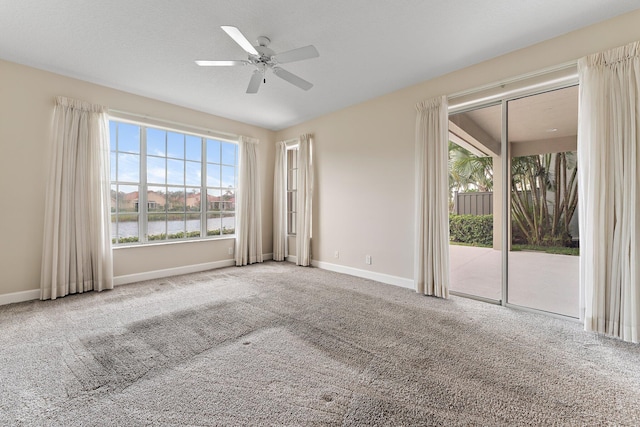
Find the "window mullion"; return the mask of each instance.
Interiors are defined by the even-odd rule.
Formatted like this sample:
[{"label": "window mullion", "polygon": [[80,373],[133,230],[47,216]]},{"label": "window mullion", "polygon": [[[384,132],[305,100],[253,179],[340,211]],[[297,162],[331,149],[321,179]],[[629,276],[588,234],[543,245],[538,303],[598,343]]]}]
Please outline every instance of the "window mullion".
[{"label": "window mullion", "polygon": [[169,226],[168,222],[169,214],[169,194],[168,175],[169,171],[168,144],[168,131],[163,134],[165,139],[164,144],[164,183],[165,199],[164,220],[165,224],[164,228],[165,232],[165,238],[161,241],[168,241],[169,231]]},{"label": "window mullion", "polygon": [[[120,207],[120,196],[119,173],[119,155],[118,157],[119,149],[119,141],[118,136],[119,130],[119,126],[115,125],[115,139],[116,143],[115,148],[115,154],[114,158],[115,164],[115,180],[112,182],[110,176],[110,193],[114,182],[115,181],[116,192],[115,197],[115,230],[115,244],[119,244],[119,223],[120,217],[119,213]],[[114,224],[110,216],[110,221],[112,221],[112,227]]]},{"label": "window mullion", "polygon": [[224,218],[223,213],[226,206],[224,202],[224,198],[223,175],[223,144],[219,144],[219,166],[218,170],[219,176],[219,194],[218,211],[218,215],[220,219],[220,237],[224,236],[225,225],[224,224]]},{"label": "window mullion", "polygon": [[201,190],[201,198],[200,202],[201,216],[201,238],[207,237],[208,226],[207,221],[208,197],[206,182],[207,165],[206,152],[207,154],[206,147],[207,142],[206,138],[201,138],[201,184],[200,182]]},{"label": "window mullion", "polygon": [[139,207],[138,212],[139,218],[139,239],[141,243],[148,243],[147,229],[148,225],[147,222],[147,206],[148,202],[147,197],[148,192],[147,187],[147,151],[146,128],[147,127],[141,126],[140,143],[140,173],[139,196]]},{"label": "window mullion", "polygon": [[187,203],[187,193],[186,164],[187,166],[186,157],[187,159],[186,151],[187,147],[186,135],[182,134],[183,146],[183,160],[182,158],[183,166],[183,181],[182,179],[183,184],[182,188],[183,192],[183,220],[184,238],[186,239],[188,235],[188,231],[187,220],[188,216]]}]

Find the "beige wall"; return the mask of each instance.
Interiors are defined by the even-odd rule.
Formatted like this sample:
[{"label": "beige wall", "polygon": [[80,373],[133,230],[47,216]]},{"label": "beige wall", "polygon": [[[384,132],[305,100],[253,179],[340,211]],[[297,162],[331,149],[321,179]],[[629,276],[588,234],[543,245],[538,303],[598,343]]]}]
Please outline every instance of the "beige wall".
[{"label": "beige wall", "polygon": [[[263,253],[272,253],[272,192],[275,133],[267,130],[188,109],[4,61],[0,61],[0,201],[0,295],[30,290],[39,288],[46,176],[48,168],[47,148],[55,95],[62,95],[104,105],[110,108],[215,130],[259,138],[258,153],[260,173],[262,178],[263,232]],[[204,242],[174,243],[155,246],[114,250],[114,274],[118,276],[232,259],[227,247],[233,246],[233,240],[222,239]]]},{"label": "beige wall", "polygon": [[[450,94],[474,88],[572,61],[585,55],[640,39],[640,10],[597,25],[583,29],[483,63],[330,114],[278,132],[277,140],[289,139],[303,133],[313,133],[315,137],[315,153],[316,192],[314,201],[312,253],[315,261],[409,279],[413,278],[414,188],[414,147],[415,105],[419,101],[443,94]],[[373,257],[372,265],[364,264],[367,253]],[[340,250],[340,258],[336,260],[333,255],[336,250]]]},{"label": "beige wall", "polygon": [[[312,252],[314,260],[409,279],[413,278],[414,141],[415,103],[441,94],[450,94],[574,60],[585,55],[640,39],[640,10],[611,20],[342,110],[275,133],[248,125],[7,62],[0,61],[0,191],[2,203],[0,207],[0,295],[39,288],[44,192],[47,167],[46,148],[54,96],[63,95],[105,105],[115,109],[258,138],[263,198],[263,252],[271,253],[272,196],[274,140],[291,138],[307,132],[315,134],[316,191],[314,200]],[[197,243],[180,243],[144,248],[120,249],[115,252],[115,275],[122,275],[230,259],[226,249],[232,242],[224,239]],[[365,265],[365,255],[372,255],[372,265]],[[334,258],[334,251],[340,251],[340,258]]]}]

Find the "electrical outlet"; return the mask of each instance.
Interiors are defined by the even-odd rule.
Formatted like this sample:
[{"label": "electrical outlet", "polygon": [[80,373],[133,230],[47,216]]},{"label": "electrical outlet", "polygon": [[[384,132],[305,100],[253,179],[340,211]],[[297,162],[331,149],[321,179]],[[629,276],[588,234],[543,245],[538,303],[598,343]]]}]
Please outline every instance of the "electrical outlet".
[{"label": "electrical outlet", "polygon": [[365,263],[369,265],[373,264],[372,263],[372,259],[371,255],[366,255],[365,258]]},{"label": "electrical outlet", "polygon": [[229,255],[233,255],[233,247],[229,247],[228,249],[228,253]]},{"label": "electrical outlet", "polygon": [[339,255],[339,251],[336,250],[334,253],[334,258],[338,259],[340,254]]}]

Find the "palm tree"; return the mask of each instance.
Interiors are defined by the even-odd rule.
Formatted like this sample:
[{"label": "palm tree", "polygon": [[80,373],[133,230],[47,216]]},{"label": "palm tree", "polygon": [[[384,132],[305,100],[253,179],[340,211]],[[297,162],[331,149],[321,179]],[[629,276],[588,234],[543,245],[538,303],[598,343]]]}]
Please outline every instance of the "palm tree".
[{"label": "palm tree", "polygon": [[479,157],[462,147],[450,141],[449,144],[449,179],[450,201],[450,209],[453,205],[453,197],[456,192],[488,192],[493,190],[493,161],[491,157]]},{"label": "palm tree", "polygon": [[[511,199],[512,219],[514,223],[514,235],[520,235],[528,244],[542,246],[567,246],[571,244],[571,237],[569,233],[569,224],[577,207],[577,165],[575,152],[556,153],[518,157],[513,158],[511,162],[511,181],[512,195]],[[449,142],[449,171],[450,211],[453,207],[453,198],[456,192],[493,191],[493,159],[489,157],[479,157],[453,142]]]},{"label": "palm tree", "polygon": [[571,237],[569,233],[569,223],[574,215],[577,204],[577,166],[574,152],[557,153],[517,157],[512,159],[512,216],[518,231],[524,238],[528,244],[547,246],[567,246],[571,244]]},{"label": "palm tree", "polygon": [[449,177],[450,187],[465,191],[492,191],[493,187],[493,161],[491,157],[479,157],[453,142],[449,142]]}]

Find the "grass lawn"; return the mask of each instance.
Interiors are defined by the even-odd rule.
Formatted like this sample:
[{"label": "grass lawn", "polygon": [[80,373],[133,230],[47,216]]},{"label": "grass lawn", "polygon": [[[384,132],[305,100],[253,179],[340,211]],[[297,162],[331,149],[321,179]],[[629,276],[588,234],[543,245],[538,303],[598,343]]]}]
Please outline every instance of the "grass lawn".
[{"label": "grass lawn", "polygon": [[548,253],[553,254],[558,254],[576,256],[580,255],[579,248],[569,247],[562,247],[553,246],[549,247],[529,245],[512,245],[512,251],[535,251]]},{"label": "grass lawn", "polygon": [[[560,247],[554,246],[550,247],[529,245],[519,244],[513,244],[511,251],[534,251],[547,253],[552,254],[557,254],[575,256],[580,256],[579,248],[565,247]],[[449,244],[452,245],[464,246],[487,247],[493,247],[489,245],[471,244],[467,243],[457,242],[450,241]]]},{"label": "grass lawn", "polygon": [[486,245],[469,243],[452,241],[449,241],[450,246],[451,245],[464,246],[468,246],[481,247],[490,248],[493,246],[491,245]]}]

